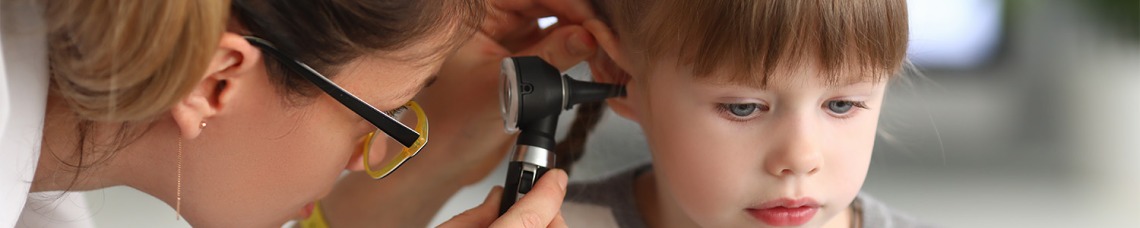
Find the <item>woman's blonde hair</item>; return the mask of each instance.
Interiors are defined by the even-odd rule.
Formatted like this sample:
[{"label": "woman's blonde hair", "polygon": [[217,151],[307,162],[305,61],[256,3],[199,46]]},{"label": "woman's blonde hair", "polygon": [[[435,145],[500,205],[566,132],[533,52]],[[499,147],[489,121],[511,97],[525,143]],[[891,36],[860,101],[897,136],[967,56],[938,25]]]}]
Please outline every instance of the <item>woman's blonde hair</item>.
[{"label": "woman's blonde hair", "polygon": [[49,55],[52,91],[64,99],[81,120],[125,122],[145,120],[167,110],[189,93],[204,75],[229,15],[230,3],[226,0],[190,0],[168,1],[133,0],[94,0],[90,1],[46,1],[46,17],[49,27]]},{"label": "woman's blonde hair", "polygon": [[[908,36],[907,10],[905,0],[659,0],[653,1],[631,0],[594,0],[595,9],[603,20],[608,23],[634,67],[643,70],[653,67],[654,61],[666,56],[678,57],[678,64],[691,66],[695,78],[765,87],[772,77],[787,77],[777,74],[777,69],[792,69],[810,60],[819,67],[820,77],[830,84],[863,81],[877,81],[894,76],[904,65]],[[581,156],[588,132],[597,124],[603,110],[602,103],[581,105],[566,138],[554,149],[559,157],[557,167],[567,169]],[[631,75],[638,78],[646,75]]]}]

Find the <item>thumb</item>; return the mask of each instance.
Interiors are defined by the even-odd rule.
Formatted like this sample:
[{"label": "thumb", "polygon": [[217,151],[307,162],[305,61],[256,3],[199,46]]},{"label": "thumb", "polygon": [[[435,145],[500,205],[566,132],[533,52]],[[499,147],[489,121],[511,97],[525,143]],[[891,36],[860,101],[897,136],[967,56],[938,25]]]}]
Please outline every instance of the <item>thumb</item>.
[{"label": "thumb", "polygon": [[560,71],[564,71],[593,56],[596,51],[597,43],[593,36],[583,27],[578,25],[567,25],[563,26],[559,26],[553,31],[549,33],[540,41],[528,48],[514,54],[516,56],[537,56],[551,64]]},{"label": "thumb", "polygon": [[567,177],[566,173],[559,169],[551,169],[541,176],[531,191],[520,199],[504,214],[492,224],[492,227],[525,227],[529,228],[542,227],[546,227],[553,222],[562,222],[555,219],[559,216],[566,189]]}]

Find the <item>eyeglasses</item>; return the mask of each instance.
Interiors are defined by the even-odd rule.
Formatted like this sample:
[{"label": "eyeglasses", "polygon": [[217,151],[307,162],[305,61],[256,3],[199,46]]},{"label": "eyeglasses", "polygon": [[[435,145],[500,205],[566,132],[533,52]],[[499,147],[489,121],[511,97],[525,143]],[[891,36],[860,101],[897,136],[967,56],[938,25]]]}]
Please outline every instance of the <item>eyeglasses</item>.
[{"label": "eyeglasses", "polygon": [[[398,121],[395,113],[391,115],[377,109],[340,87],[318,72],[307,65],[290,57],[279,50],[270,42],[260,38],[246,35],[245,39],[279,61],[286,67],[299,74],[336,100],[375,126],[378,129],[361,138],[361,148],[365,170],[374,179],[380,179],[389,175],[421,150],[427,144],[428,128],[427,118],[421,107],[413,101],[409,101],[400,110],[412,110],[415,114],[415,119],[401,118],[404,122]],[[378,161],[372,162],[369,155],[373,152],[386,151],[390,148],[403,148],[399,153],[383,153],[386,155]],[[379,132],[382,132],[389,137],[383,137]],[[373,167],[374,162],[379,167]],[[407,126],[414,123],[413,127]]]}]

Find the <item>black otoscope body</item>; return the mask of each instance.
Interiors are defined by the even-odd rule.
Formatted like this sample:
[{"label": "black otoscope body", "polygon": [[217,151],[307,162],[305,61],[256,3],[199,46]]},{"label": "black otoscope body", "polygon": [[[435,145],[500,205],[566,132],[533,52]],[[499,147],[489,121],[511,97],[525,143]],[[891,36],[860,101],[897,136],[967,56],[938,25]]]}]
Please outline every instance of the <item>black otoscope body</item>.
[{"label": "black otoscope body", "polygon": [[507,132],[520,131],[516,144],[512,151],[500,206],[499,215],[504,214],[516,201],[529,192],[535,183],[555,162],[556,157],[553,151],[555,144],[554,138],[559,116],[563,110],[567,110],[580,103],[593,102],[600,102],[607,98],[625,96],[624,86],[580,81],[561,74],[557,69],[538,57],[527,56],[525,57],[513,57],[504,59],[501,66],[501,110]]}]

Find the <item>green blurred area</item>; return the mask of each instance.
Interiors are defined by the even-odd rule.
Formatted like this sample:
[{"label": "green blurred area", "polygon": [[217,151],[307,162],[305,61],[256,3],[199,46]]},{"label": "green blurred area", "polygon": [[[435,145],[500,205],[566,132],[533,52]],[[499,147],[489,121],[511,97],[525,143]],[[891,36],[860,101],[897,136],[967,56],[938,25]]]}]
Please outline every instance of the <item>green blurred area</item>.
[{"label": "green blurred area", "polygon": [[1080,2],[1089,6],[1088,8],[1093,11],[1092,15],[1098,17],[1109,25],[1120,30],[1122,34],[1134,39],[1140,39],[1140,0],[1085,0]]},{"label": "green blurred area", "polygon": [[[1084,11],[1096,20],[1107,29],[1114,30],[1116,35],[1120,35],[1133,40],[1140,41],[1140,0],[1073,0],[1080,7],[1079,11]],[[1017,18],[1012,14],[1016,14],[1035,4],[1050,4],[1050,1],[1036,0],[1005,0],[1006,11],[1005,20]]]}]

